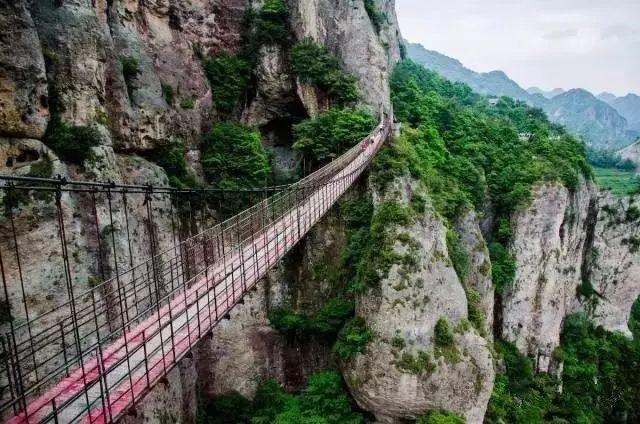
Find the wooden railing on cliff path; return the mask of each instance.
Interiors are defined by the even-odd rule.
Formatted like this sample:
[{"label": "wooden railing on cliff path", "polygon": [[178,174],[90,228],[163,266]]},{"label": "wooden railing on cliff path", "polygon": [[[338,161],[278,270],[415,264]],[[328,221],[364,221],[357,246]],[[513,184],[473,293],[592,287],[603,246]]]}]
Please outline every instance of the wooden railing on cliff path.
[{"label": "wooden railing on cliff path", "polygon": [[[145,186],[74,182],[36,178],[0,177],[6,213],[0,227],[5,230],[0,251],[0,269],[7,314],[21,313],[21,320],[9,317],[3,327],[8,331],[0,337],[0,411],[6,423],[112,423],[130,411],[202,338],[210,336],[212,330],[256,285],[341,197],[366,168],[389,135],[393,124],[386,116],[369,136],[331,163],[292,185],[236,191],[245,199],[263,198],[247,210],[212,226],[208,205],[213,198],[222,204],[232,193],[221,190],[177,190]],[[19,253],[25,249],[18,234],[19,204],[29,197],[48,198],[53,203],[50,217],[59,248],[55,255],[41,258],[43,267],[52,256],[60,262],[60,279],[65,282],[66,300],[50,310],[35,315],[30,309],[29,282]],[[96,270],[103,278],[86,292],[78,293],[76,253],[72,248],[81,249],[74,234],[72,245],[68,235],[77,218],[91,229],[82,233],[95,247],[97,254]],[[160,195],[164,196],[167,215],[162,218],[171,223],[168,247],[163,248],[155,223]],[[148,246],[149,257],[137,262],[131,245],[144,241]],[[137,225],[144,228],[131,228],[132,196],[143,198],[135,212],[142,216]],[[72,214],[66,209],[71,195],[82,212]],[[202,231],[192,231],[197,220]]]}]

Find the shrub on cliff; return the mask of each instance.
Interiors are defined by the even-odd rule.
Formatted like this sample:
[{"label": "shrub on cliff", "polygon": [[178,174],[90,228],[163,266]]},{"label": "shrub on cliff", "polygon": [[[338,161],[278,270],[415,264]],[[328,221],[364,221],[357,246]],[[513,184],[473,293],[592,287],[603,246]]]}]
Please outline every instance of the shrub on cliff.
[{"label": "shrub on cliff", "polygon": [[354,306],[352,301],[343,299],[329,299],[316,314],[308,314],[281,308],[273,311],[269,314],[269,320],[272,327],[286,334],[295,334],[299,333],[308,334],[315,334],[329,336],[335,336],[343,326],[346,321],[353,316]]},{"label": "shrub on cliff", "polygon": [[260,135],[256,129],[234,122],[222,122],[215,125],[204,138],[201,148],[202,155],[201,160],[206,181],[216,188],[223,188],[227,189],[260,187],[264,186],[270,172],[270,166],[268,157],[261,142]]},{"label": "shrub on cliff", "polygon": [[136,81],[141,72],[138,58],[134,56],[130,55],[122,55],[120,59],[122,69],[122,73],[127,89],[130,99],[136,87]]},{"label": "shrub on cliff", "polygon": [[149,156],[149,159],[164,169],[167,174],[170,183],[173,187],[182,188],[195,187],[197,183],[195,178],[189,169],[186,159],[186,147],[180,143],[173,143],[161,148]]},{"label": "shrub on cliff", "polygon": [[493,283],[497,293],[502,294],[508,286],[510,286],[514,279],[516,268],[516,261],[505,246],[500,243],[494,242],[488,245],[492,266],[492,273]]},{"label": "shrub on cliff", "polygon": [[268,45],[287,44],[290,39],[290,35],[288,21],[288,10],[286,4],[281,0],[266,0],[254,18],[255,34],[255,42],[259,45]]},{"label": "shrub on cliff", "polygon": [[100,143],[100,135],[96,127],[91,125],[83,126],[78,126],[66,123],[56,117],[50,122],[45,135],[45,142],[56,154],[61,160],[80,165],[91,156],[92,148]]},{"label": "shrub on cliff", "polygon": [[303,121],[293,127],[294,142],[293,147],[304,154],[307,158],[316,163],[322,163],[338,156],[364,138],[371,132],[375,125],[375,120],[368,112],[362,109],[355,109],[346,108],[342,109],[330,109],[321,113],[317,117]]},{"label": "shrub on cliff", "polygon": [[465,424],[465,419],[450,411],[444,410],[434,410],[428,412],[425,416],[421,417],[415,424]]},{"label": "shrub on cliff", "polygon": [[306,38],[293,46],[291,53],[291,65],[294,75],[299,78],[302,82],[315,85],[326,91],[333,102],[338,105],[344,105],[358,101],[357,81],[355,77],[340,70],[336,59],[323,47],[319,45],[309,38]]},{"label": "shrub on cliff", "polygon": [[386,17],[380,10],[374,0],[364,0],[365,9],[377,33],[381,31],[383,25],[386,19]]},{"label": "shrub on cliff", "polygon": [[360,424],[364,421],[362,416],[356,410],[340,374],[335,371],[328,370],[317,372],[308,376],[303,389],[299,394],[288,394],[275,379],[269,379],[259,387],[252,403],[236,393],[231,393],[220,396],[208,401],[201,401],[198,410],[197,423],[270,424]]},{"label": "shrub on cliff", "polygon": [[338,357],[344,360],[348,360],[352,358],[358,353],[362,353],[367,345],[373,339],[373,334],[362,317],[357,317],[348,322],[338,336],[338,339],[334,347],[334,351]]},{"label": "shrub on cliff", "polygon": [[240,107],[249,82],[250,74],[250,64],[242,57],[225,52],[222,52],[214,56],[207,58],[204,65],[206,75],[211,85],[212,97],[214,104],[218,110],[224,113],[230,114],[236,111]]}]

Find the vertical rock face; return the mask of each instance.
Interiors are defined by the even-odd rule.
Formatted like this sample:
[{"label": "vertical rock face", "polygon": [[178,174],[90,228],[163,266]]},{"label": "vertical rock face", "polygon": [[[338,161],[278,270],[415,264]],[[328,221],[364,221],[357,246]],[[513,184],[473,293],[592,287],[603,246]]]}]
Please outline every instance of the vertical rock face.
[{"label": "vertical rock face", "polygon": [[49,97],[51,105],[58,109],[54,112],[59,114],[61,119],[79,125],[93,122],[100,113],[104,113],[103,101],[107,88],[106,72],[111,52],[111,43],[104,27],[98,19],[90,3],[86,1],[67,1],[55,2],[48,0],[33,1],[30,7],[47,65],[47,74],[50,90]]},{"label": "vertical rock face", "polygon": [[468,211],[460,218],[456,224],[456,229],[460,239],[459,242],[468,256],[468,264],[464,281],[468,290],[474,290],[473,296],[479,296],[478,303],[484,319],[484,332],[488,338],[492,338],[493,330],[494,304],[494,292],[492,280],[491,266],[491,262],[487,245],[480,229],[479,223],[476,214],[472,211]]},{"label": "vertical rock face", "polygon": [[[446,408],[465,416],[469,423],[482,423],[493,384],[494,374],[492,358],[487,342],[466,324],[468,299],[448,256],[445,225],[431,210],[416,217],[409,226],[396,229],[396,236],[413,238],[408,245],[396,241],[395,250],[401,255],[409,253],[416,266],[395,264],[386,278],[381,281],[379,289],[372,289],[357,300],[357,315],[364,318],[374,334],[374,338],[365,351],[343,366],[345,378],[358,404],[364,409],[373,413],[380,422],[393,423],[408,419],[416,419],[430,409]],[[454,359],[438,354],[434,339],[436,323],[443,319],[456,329],[455,344],[460,356]],[[400,203],[409,204],[412,190],[411,184],[403,182],[400,186]]]},{"label": "vertical rock face", "polygon": [[30,14],[26,6],[26,1],[2,0],[0,4],[0,25],[4,30],[3,39],[0,45],[0,136],[30,138],[41,138],[45,132],[48,119],[47,94],[47,86],[43,56],[35,27]]},{"label": "vertical rock face", "polygon": [[380,0],[375,3],[382,20],[378,30],[367,13],[363,1],[306,0],[292,2],[292,26],[298,38],[309,37],[326,46],[337,56],[346,71],[353,73],[358,79],[358,84],[363,103],[376,113],[383,107],[387,110],[391,109],[388,80],[394,66],[400,59],[400,47],[401,38],[396,16],[394,0]]},{"label": "vertical rock face", "polygon": [[583,182],[573,194],[557,183],[549,183],[541,186],[535,191],[532,202],[527,208],[516,213],[512,225],[513,236],[511,250],[518,264],[514,281],[503,296],[503,314],[502,330],[504,338],[515,343],[519,350],[537,358],[538,369],[546,370],[553,349],[558,346],[563,319],[577,306],[576,291],[582,277],[583,255],[586,240],[585,229],[595,192],[591,184]]},{"label": "vertical rock face", "polygon": [[636,165],[637,169],[637,173],[640,173],[640,141],[630,145],[626,147],[618,152],[623,159],[627,159],[632,161]]},{"label": "vertical rock face", "polygon": [[[638,245],[638,224],[637,203],[626,199],[615,199],[609,195],[600,196],[591,182],[581,182],[575,191],[571,192],[559,184],[544,184],[535,191],[532,203],[513,218],[511,251],[517,262],[515,281],[505,292],[502,302],[502,334],[505,339],[514,342],[520,351],[534,358],[539,371],[550,371],[553,350],[559,345],[564,317],[580,310],[589,313],[595,322],[610,330],[617,330],[629,333],[627,326],[631,306],[640,294],[640,283]],[[578,295],[579,287],[584,284],[591,284],[596,291],[589,299]]]},{"label": "vertical rock face", "polygon": [[631,307],[640,294],[640,212],[640,203],[637,198],[633,200],[628,198],[620,199],[607,194],[600,197],[600,208],[593,231],[593,243],[589,252],[590,268],[589,278],[596,292],[592,307],[592,314],[596,322],[611,330],[617,330],[629,335],[628,321],[630,314]]},{"label": "vertical rock face", "polygon": [[[114,52],[117,58],[128,56],[138,59],[140,73],[133,82],[135,89],[128,88],[131,120],[123,122],[119,130],[123,149],[139,148],[146,149],[156,147],[158,143],[169,141],[181,141],[193,147],[211,110],[211,96],[201,62],[201,56],[222,48],[237,49],[239,42],[239,27],[244,11],[243,2],[226,2],[220,13],[227,14],[222,22],[215,21],[220,17],[213,2],[194,0],[185,2],[161,1],[150,4],[133,1],[118,2],[109,8],[108,23],[114,46]],[[180,103],[187,98],[193,99],[195,106],[191,109],[183,108]],[[167,99],[162,90],[172,90],[176,99]]]}]

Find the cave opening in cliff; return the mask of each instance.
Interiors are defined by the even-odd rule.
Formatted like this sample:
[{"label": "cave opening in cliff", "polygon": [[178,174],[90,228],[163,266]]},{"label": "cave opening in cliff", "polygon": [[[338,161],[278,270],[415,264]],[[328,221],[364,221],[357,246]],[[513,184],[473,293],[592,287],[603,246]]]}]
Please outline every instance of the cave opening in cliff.
[{"label": "cave opening in cliff", "polygon": [[293,181],[300,176],[301,162],[301,155],[293,149],[294,138],[293,129],[295,125],[308,118],[308,114],[300,101],[290,101],[286,106],[287,113],[270,120],[266,124],[259,126],[259,129],[264,146],[271,156],[273,170],[275,179],[277,183],[285,183]]}]

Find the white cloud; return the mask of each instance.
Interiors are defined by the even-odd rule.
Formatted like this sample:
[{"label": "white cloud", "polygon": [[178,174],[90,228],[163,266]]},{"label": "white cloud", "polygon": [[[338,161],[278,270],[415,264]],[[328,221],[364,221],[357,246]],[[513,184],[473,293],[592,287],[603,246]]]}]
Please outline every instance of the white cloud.
[{"label": "white cloud", "polygon": [[554,30],[547,33],[543,36],[544,38],[553,40],[556,39],[562,39],[571,38],[577,36],[579,32],[577,29],[568,29],[564,30]]},{"label": "white cloud", "polygon": [[443,2],[428,0],[396,0],[401,29],[408,40],[420,42],[426,47],[456,58],[472,69],[480,71],[501,69],[523,86],[537,85],[546,88],[562,87],[566,88],[583,87],[595,92],[610,91],[620,94],[640,90],[640,31],[635,21],[640,14],[640,0],[510,0],[450,0]]}]

